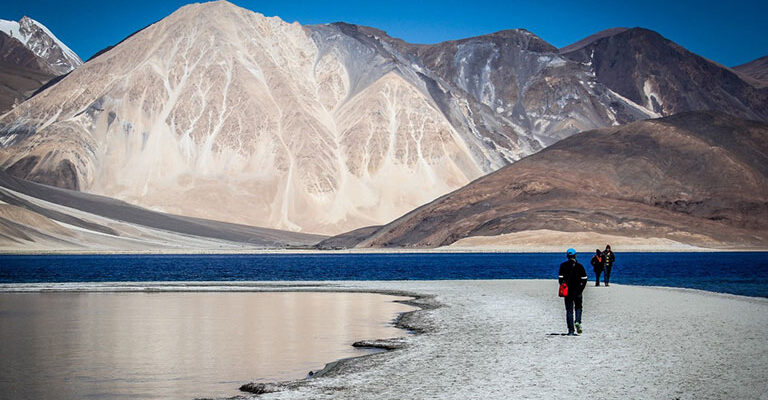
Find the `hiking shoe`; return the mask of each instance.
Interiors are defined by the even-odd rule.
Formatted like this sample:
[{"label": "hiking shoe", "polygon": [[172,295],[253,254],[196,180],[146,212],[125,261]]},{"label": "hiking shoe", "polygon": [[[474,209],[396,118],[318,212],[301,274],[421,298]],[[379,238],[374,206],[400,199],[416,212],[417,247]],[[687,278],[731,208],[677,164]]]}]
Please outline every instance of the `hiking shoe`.
[{"label": "hiking shoe", "polygon": [[581,323],[575,323],[576,332],[579,334],[581,334],[583,331]]},{"label": "hiking shoe", "polygon": [[611,286],[610,285],[606,283],[604,286],[607,287]]},{"label": "hiking shoe", "polygon": [[567,336],[575,336],[575,333],[571,331],[567,333]]}]

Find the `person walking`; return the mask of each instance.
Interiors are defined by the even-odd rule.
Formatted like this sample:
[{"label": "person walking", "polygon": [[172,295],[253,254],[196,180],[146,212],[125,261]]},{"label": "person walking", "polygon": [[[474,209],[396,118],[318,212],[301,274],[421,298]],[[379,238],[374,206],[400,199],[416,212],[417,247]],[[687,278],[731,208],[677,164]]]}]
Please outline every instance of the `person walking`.
[{"label": "person walking", "polygon": [[[566,319],[568,330],[568,335],[573,337],[574,331],[580,334],[584,331],[581,323],[582,311],[582,293],[587,284],[588,279],[584,267],[576,259],[576,252],[573,248],[569,248],[566,253],[567,257],[567,261],[563,262],[560,266],[558,280],[560,284],[566,283],[567,287],[567,294],[564,298],[566,313]],[[574,319],[574,308],[575,310],[575,322]]]},{"label": "person walking", "polygon": [[604,283],[607,288],[610,280],[611,270],[613,265],[615,261],[615,254],[613,253],[609,244],[607,244],[605,249],[603,252],[604,274]]},{"label": "person walking", "polygon": [[596,249],[596,254],[592,257],[591,262],[596,278],[595,282],[595,286],[600,286],[600,277],[603,271],[603,255],[600,249]]}]

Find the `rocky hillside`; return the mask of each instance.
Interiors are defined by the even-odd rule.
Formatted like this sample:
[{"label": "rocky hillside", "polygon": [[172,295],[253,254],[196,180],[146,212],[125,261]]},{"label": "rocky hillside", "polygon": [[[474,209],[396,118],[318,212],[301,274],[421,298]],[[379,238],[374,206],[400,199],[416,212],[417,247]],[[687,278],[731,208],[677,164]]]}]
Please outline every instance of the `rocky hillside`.
[{"label": "rocky hillside", "polygon": [[83,63],[78,56],[61,42],[42,24],[27,17],[23,17],[19,22],[0,20],[0,115],[29,98],[49,82],[58,76],[65,74]]},{"label": "rocky hillside", "polygon": [[30,50],[21,43],[0,31],[0,83],[0,114],[4,113],[25,100],[46,83],[56,76],[46,70],[45,63]]},{"label": "rocky hillside", "polygon": [[688,112],[669,117],[632,123],[621,127],[599,129],[574,135],[536,154],[473,182],[465,187],[411,212],[389,224],[361,234],[343,235],[323,243],[327,247],[432,247],[448,245],[464,238],[476,236],[492,236],[529,231],[547,231],[581,233],[598,233],[623,237],[668,239],[677,242],[709,247],[768,247],[768,141],[768,124],[743,120],[717,112]]},{"label": "rocky hillside", "polygon": [[489,160],[464,130],[457,131],[423,90],[392,70],[348,71],[339,52],[322,52],[307,30],[300,26],[265,17],[224,2],[188,5],[83,65],[53,87],[13,110],[2,119],[3,165],[16,176],[71,189],[84,190],[173,213],[269,227],[312,232],[335,232],[385,220],[456,188],[504,164],[500,160]]},{"label": "rocky hillside", "polygon": [[610,31],[605,35],[597,35],[577,46],[564,48],[562,54],[569,59],[590,65],[598,81],[620,95],[660,116],[665,116],[691,110],[718,110],[740,117],[768,122],[768,89],[756,87],[745,81],[734,71],[690,52],[653,31],[640,28]]}]

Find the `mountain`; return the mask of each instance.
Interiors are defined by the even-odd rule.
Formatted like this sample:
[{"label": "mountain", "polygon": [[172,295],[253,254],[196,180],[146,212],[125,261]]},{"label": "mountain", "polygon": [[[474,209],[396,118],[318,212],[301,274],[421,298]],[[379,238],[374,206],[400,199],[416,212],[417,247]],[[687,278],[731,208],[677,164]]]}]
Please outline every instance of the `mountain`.
[{"label": "mountain", "polygon": [[17,104],[22,102],[32,95],[36,90],[56,76],[47,71],[45,63],[21,43],[0,31],[0,83],[0,114],[4,113]]},{"label": "mountain", "polygon": [[15,67],[21,69],[33,71],[51,76],[57,75],[51,71],[47,63],[28,48],[20,41],[10,36],[4,32],[0,31],[0,59],[4,63]]},{"label": "mountain", "polygon": [[757,88],[746,82],[733,70],[698,56],[655,32],[641,28],[620,29],[596,35],[574,47],[568,46],[560,52],[566,58],[591,65],[597,80],[613,91],[662,117],[686,111],[707,110],[717,110],[743,118],[768,121],[768,89]]},{"label": "mountain", "polygon": [[46,27],[42,24],[24,15],[18,22],[14,21],[0,20],[0,31],[12,38],[18,41],[43,61],[42,67],[44,72],[48,72],[54,75],[60,75],[68,73],[83,63],[79,57],[61,41]]},{"label": "mountain", "polygon": [[267,248],[308,247],[322,240],[324,236],[274,230],[160,213],[131,205],[113,199],[47,186],[14,178],[0,171],[0,250],[24,251],[37,250],[55,250],[78,251],[89,250],[112,251],[141,250],[212,251],[237,251]]},{"label": "mountain", "polygon": [[58,40],[45,26],[27,17],[23,17],[19,22],[0,20],[0,83],[0,115],[4,113],[33,95],[39,89],[56,77],[67,73],[83,63],[75,53]]},{"label": "mountain", "polygon": [[768,124],[740,119],[719,112],[686,112],[677,115],[580,133],[564,140],[417,209],[382,227],[329,239],[320,247],[430,247],[445,246],[470,237],[488,237],[486,243],[503,242],[505,236],[528,232],[552,233],[567,232],[562,236],[566,242],[576,236],[605,234],[626,238],[654,238],[707,247],[768,247],[768,228],[764,223],[768,217]]},{"label": "mountain", "polygon": [[756,81],[756,85],[760,87],[768,87],[768,55],[735,67],[732,69],[743,75]]},{"label": "mountain", "polygon": [[[17,178],[110,197],[161,212],[285,230],[336,234],[365,226],[379,225],[578,132],[635,121],[701,106],[736,109],[727,96],[739,98],[743,85],[734,83],[713,91],[715,100],[681,103],[659,88],[665,106],[655,110],[644,98],[632,97],[605,74],[605,63],[581,59],[578,52],[625,33],[602,37],[567,55],[527,30],[512,30],[432,45],[409,44],[373,28],[340,23],[306,26],[266,17],[222,1],[184,6],[166,18],[139,31],[0,118],[0,167]],[[760,116],[764,103],[745,101],[742,113]],[[711,81],[723,82],[720,68],[702,64]],[[683,60],[698,68],[701,60],[692,55]],[[627,73],[652,75],[653,70],[638,68]],[[762,92],[752,87],[751,97],[759,98]],[[638,45],[636,51],[657,51]],[[704,100],[704,90],[692,97]]]},{"label": "mountain", "polygon": [[166,212],[267,227],[318,232],[336,232],[385,220],[456,188],[502,164],[487,161],[480,150],[451,126],[434,102],[417,87],[389,68],[348,71],[342,61],[355,62],[354,58],[342,59],[344,53],[322,52],[304,27],[254,13],[225,2],[187,5],[165,19],[145,29],[77,69],[59,83],[13,110],[2,119],[4,152],[0,157],[10,174],[43,183],[105,195]]},{"label": "mountain", "polygon": [[[627,102],[595,81],[593,73],[588,65],[570,61],[560,56],[557,49],[532,33],[522,29],[502,31],[482,36],[430,45],[414,45],[390,37],[376,29],[345,24],[332,24],[342,34],[372,42],[396,59],[437,83],[443,90],[431,92],[441,105],[453,100],[453,104],[442,109],[451,121],[473,118],[466,128],[481,135],[483,140],[492,144],[491,151],[502,153],[507,161],[514,161],[581,130],[627,122],[650,117],[652,113]],[[627,111],[618,113],[610,107],[614,103],[622,104]]]}]

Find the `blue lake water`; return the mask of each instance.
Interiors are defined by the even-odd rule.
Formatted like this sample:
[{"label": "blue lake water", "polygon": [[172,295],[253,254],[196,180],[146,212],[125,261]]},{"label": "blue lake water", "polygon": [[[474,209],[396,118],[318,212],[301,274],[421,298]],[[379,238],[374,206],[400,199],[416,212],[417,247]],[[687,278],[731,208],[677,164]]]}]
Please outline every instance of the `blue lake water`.
[{"label": "blue lake water", "polygon": [[[476,253],[439,254],[411,254],[270,254],[248,255],[0,255],[0,283],[155,281],[214,281],[339,280],[434,280],[457,279],[555,279],[559,265],[564,259],[564,255],[551,253],[537,254]],[[743,253],[617,253],[610,282],[625,284],[682,287],[751,296],[768,297],[768,252],[747,252]],[[578,258],[585,266],[592,283],[595,277],[588,262],[592,254],[582,253]]]}]

